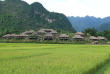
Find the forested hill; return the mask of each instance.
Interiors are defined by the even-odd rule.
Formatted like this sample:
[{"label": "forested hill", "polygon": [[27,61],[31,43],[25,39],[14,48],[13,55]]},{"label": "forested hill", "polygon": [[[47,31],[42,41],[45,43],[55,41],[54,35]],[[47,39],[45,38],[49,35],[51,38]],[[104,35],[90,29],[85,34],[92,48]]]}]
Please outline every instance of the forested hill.
[{"label": "forested hill", "polygon": [[106,30],[110,31],[110,23],[104,23],[106,24],[101,24],[97,29],[98,31],[102,31]]},{"label": "forested hill", "polygon": [[36,30],[36,31],[41,28],[50,28],[54,29],[67,31],[71,32],[75,31],[74,30],[71,24],[65,15],[57,13],[51,12],[50,12],[43,7],[43,5],[37,2],[34,3],[30,5],[23,1],[19,0],[6,0],[4,1],[0,1],[0,34],[3,35],[1,34],[11,33],[13,32],[18,33],[22,32],[26,30]]},{"label": "forested hill", "polygon": [[92,16],[86,16],[84,17],[68,17],[68,18],[70,21],[73,27],[78,31],[83,31],[85,29],[95,27],[96,28],[100,26],[102,24],[106,23],[110,23],[110,17],[102,18],[104,19],[94,17]]}]

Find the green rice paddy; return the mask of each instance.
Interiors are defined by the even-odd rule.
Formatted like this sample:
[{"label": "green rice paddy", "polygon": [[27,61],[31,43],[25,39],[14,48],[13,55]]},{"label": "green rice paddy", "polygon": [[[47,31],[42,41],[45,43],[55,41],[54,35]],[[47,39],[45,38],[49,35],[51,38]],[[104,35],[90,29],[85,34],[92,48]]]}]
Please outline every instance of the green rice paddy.
[{"label": "green rice paddy", "polygon": [[98,72],[98,70],[100,70],[100,68],[105,67],[103,66],[107,63],[109,63],[110,53],[110,46],[108,45],[82,45],[64,44],[45,44],[27,43],[0,43],[0,74],[96,74],[101,74],[103,71],[103,74],[110,74],[110,66],[108,65],[107,67]]}]

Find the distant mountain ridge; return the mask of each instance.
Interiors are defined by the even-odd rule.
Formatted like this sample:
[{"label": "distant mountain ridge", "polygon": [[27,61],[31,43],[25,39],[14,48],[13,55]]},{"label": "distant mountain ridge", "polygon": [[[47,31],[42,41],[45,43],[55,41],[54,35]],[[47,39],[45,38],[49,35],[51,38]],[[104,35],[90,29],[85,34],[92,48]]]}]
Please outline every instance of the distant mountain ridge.
[{"label": "distant mountain ridge", "polygon": [[50,28],[58,30],[62,30],[72,32],[74,32],[74,28],[72,27],[70,22],[65,15],[53,12],[50,12],[43,7],[43,5],[37,2],[34,3],[30,5],[27,3],[23,1],[19,0],[7,0],[3,1],[0,1],[0,33],[1,35],[4,34],[13,32],[18,33],[20,33],[27,30],[34,30],[36,31],[40,29],[41,28]]},{"label": "distant mountain ridge", "polygon": [[102,24],[96,29],[101,32],[102,31],[106,30],[110,31],[110,23],[106,23]]},{"label": "distant mountain ridge", "polygon": [[102,24],[106,23],[110,23],[110,17],[102,18],[104,19],[94,17],[92,16],[79,17],[75,17],[71,16],[73,17],[68,17],[68,18],[70,21],[72,25],[75,29],[77,31],[83,31],[85,29],[94,27],[97,28]]}]

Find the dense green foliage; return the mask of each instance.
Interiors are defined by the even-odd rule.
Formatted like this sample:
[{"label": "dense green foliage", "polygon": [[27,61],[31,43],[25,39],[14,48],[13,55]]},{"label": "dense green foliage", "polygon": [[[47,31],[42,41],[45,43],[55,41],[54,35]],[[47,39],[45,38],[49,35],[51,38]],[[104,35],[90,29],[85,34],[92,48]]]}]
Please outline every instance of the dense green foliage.
[{"label": "dense green foliage", "polygon": [[[84,17],[68,17],[68,18],[70,21],[73,27],[78,31],[84,31],[84,29],[95,27],[96,28],[100,26],[102,24],[106,23],[110,23],[110,17],[102,18],[104,19],[94,17],[92,16],[86,16]],[[103,31],[103,29],[100,29],[100,31]],[[105,27],[105,29],[106,29],[106,28]],[[110,30],[110,29],[109,28],[109,30]]]},{"label": "dense green foliage", "polygon": [[56,74],[94,74],[94,72],[98,69],[103,65],[104,65],[109,58],[110,50],[110,46],[106,45],[96,45],[98,46],[90,45],[79,45],[61,44],[37,44],[31,43],[33,44],[27,43],[3,43],[1,44],[0,45],[0,74],[35,74],[51,74],[49,73]]},{"label": "dense green foliage", "polygon": [[97,31],[94,27],[92,28],[85,29],[85,31],[82,31],[87,35],[88,34],[92,36],[96,36],[97,35]]},{"label": "dense green foliage", "polygon": [[104,32],[99,32],[94,28],[87,28],[89,29],[85,29],[83,32],[87,35],[88,34],[92,36],[102,36],[108,39],[109,41],[110,39],[110,31],[106,30],[102,31]]},{"label": "dense green foliage", "polygon": [[98,32],[97,35],[106,37],[106,38],[110,40],[110,31],[106,30],[102,31],[104,32]]},{"label": "dense green foliage", "polygon": [[106,24],[101,24],[97,29],[98,31],[102,31],[106,30],[110,31],[110,23],[104,23]]},{"label": "dense green foliage", "polygon": [[58,30],[62,30],[72,32],[74,32],[74,30],[71,25],[71,24],[68,19],[67,19],[65,15],[57,13],[47,11],[40,3],[36,2],[30,5],[23,1],[19,0],[7,0],[3,1],[0,1],[0,35],[2,35],[8,33],[20,33],[27,30],[31,30],[31,29],[36,31],[40,29],[41,28],[50,28]]}]

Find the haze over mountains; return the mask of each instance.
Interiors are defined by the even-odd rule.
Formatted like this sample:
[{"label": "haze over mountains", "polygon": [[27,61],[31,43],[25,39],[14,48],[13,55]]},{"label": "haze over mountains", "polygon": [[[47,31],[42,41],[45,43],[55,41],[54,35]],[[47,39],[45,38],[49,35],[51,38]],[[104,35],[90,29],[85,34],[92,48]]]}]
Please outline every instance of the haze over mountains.
[{"label": "haze over mountains", "polygon": [[[70,21],[72,25],[75,29],[77,31],[83,31],[85,29],[94,27],[99,31],[103,31],[105,29],[110,30],[110,24],[106,24],[105,26],[105,23],[110,23],[110,17],[102,18],[104,19],[94,17],[92,16],[79,17],[75,17],[71,16],[73,17],[68,17],[68,18]],[[102,24],[104,25],[101,25]],[[105,27],[102,27],[103,26]]]}]

